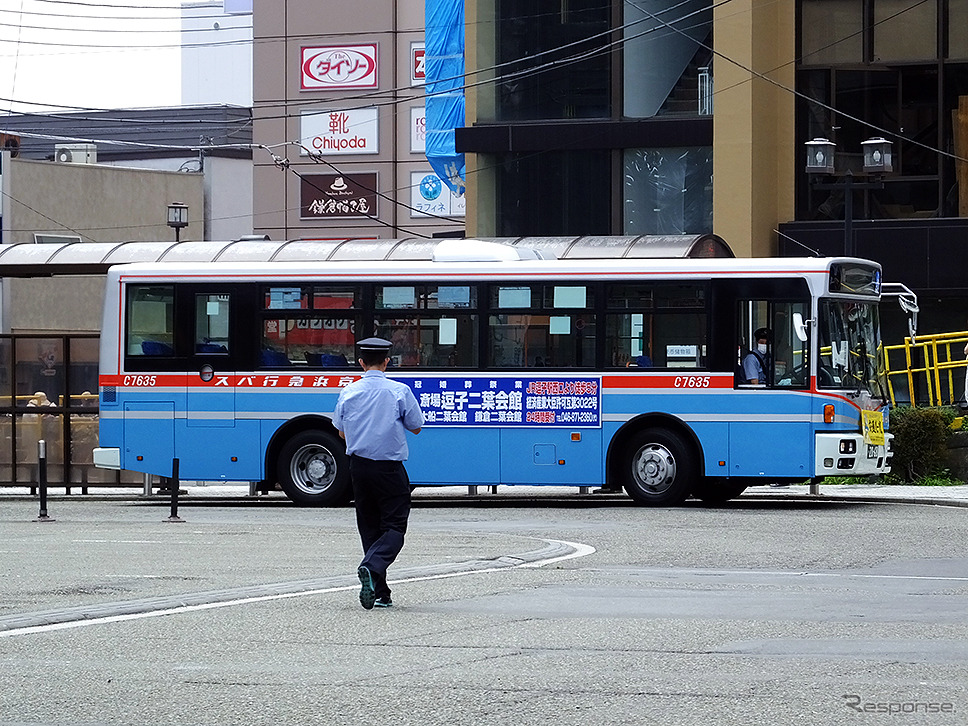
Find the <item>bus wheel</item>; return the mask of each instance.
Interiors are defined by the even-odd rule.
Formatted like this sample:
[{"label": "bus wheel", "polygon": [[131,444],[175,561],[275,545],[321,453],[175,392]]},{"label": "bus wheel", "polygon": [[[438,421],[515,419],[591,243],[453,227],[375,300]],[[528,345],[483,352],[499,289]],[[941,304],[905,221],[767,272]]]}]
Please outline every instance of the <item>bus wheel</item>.
[{"label": "bus wheel", "polygon": [[665,429],[646,429],[634,435],[628,445],[623,486],[630,497],[640,504],[659,506],[681,504],[687,497],[697,478],[696,455],[692,448],[677,434]]},{"label": "bus wheel", "polygon": [[343,446],[337,438],[326,432],[317,430],[309,430],[298,433],[288,440],[281,449],[277,463],[277,473],[280,484],[287,495],[295,503],[302,506],[336,506],[345,504],[351,499],[351,489],[348,459]]},{"label": "bus wheel", "polygon": [[748,482],[720,477],[705,477],[694,486],[692,495],[709,505],[719,505],[737,497],[747,488]]}]

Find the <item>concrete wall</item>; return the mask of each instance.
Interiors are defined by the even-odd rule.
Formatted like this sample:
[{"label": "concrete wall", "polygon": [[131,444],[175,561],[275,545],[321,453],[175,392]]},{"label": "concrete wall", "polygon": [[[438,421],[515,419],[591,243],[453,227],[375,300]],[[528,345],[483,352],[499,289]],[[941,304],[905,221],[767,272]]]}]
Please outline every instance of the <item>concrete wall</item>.
[{"label": "concrete wall", "polygon": [[33,233],[78,234],[87,242],[170,240],[174,238],[174,231],[167,226],[167,205],[175,200],[189,206],[189,226],[181,231],[181,241],[204,239],[203,213],[204,207],[203,177],[199,174],[133,169],[93,164],[79,164],[11,159],[3,168],[3,242],[33,242]]},{"label": "concrete wall", "polygon": [[9,327],[1,332],[22,333],[49,333],[100,332],[105,283],[104,276],[65,277],[27,279],[15,278],[3,279],[5,310],[4,321]]},{"label": "concrete wall", "polygon": [[205,231],[205,239],[214,240],[231,240],[253,234],[253,184],[252,161],[248,159],[239,159],[208,156],[204,160],[205,198],[207,227]]}]

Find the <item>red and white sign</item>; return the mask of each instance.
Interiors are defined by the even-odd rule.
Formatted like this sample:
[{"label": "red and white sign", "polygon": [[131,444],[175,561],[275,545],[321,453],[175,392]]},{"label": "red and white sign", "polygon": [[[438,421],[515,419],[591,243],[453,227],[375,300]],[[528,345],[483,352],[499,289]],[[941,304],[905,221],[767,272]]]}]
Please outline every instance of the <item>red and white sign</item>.
[{"label": "red and white sign", "polygon": [[366,154],[379,154],[379,139],[378,110],[374,108],[324,111],[304,111],[301,117],[300,137],[302,146],[301,155],[306,155],[310,152],[320,152],[327,155]]},{"label": "red and white sign", "polygon": [[377,88],[378,82],[377,45],[365,45],[312,47],[303,47],[301,54],[301,90],[329,90],[355,88]]},{"label": "red and white sign", "polygon": [[411,86],[423,85],[426,79],[425,60],[425,44],[422,42],[411,43],[410,54],[410,78]]}]

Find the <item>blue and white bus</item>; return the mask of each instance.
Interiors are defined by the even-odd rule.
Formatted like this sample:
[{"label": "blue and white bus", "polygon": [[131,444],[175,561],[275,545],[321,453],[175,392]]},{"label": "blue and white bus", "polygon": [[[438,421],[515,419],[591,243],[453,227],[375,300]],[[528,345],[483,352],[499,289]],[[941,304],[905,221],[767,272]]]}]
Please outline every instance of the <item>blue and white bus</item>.
[{"label": "blue and white bus", "polygon": [[[451,240],[437,244],[430,259],[388,261],[141,263],[114,266],[108,273],[100,355],[100,447],[94,452],[97,466],[170,477],[176,457],[182,479],[278,483],[297,505],[339,505],[351,497],[344,447],[330,420],[339,391],[359,376],[353,341],[373,334],[393,341],[390,375],[412,387],[428,421],[406,464],[413,486],[567,485],[622,490],[642,505],[676,505],[691,495],[707,501],[726,501],[754,483],[818,480],[830,476],[881,474],[890,471],[891,441],[878,315],[882,272],[876,263],[852,258],[546,259],[542,253],[489,241]],[[736,372],[756,329],[771,330],[765,381],[748,385]]]}]

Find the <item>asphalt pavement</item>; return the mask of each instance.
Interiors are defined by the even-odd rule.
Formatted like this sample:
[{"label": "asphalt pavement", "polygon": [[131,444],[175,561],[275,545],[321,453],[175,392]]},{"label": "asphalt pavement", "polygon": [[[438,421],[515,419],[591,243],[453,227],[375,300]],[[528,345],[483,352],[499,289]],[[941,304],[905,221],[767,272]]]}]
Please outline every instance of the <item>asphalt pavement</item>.
[{"label": "asphalt pavement", "polygon": [[280,492],[251,498],[245,485],[186,485],[182,523],[171,523],[167,499],[132,489],[50,494],[50,523],[36,523],[37,499],[27,491],[0,490],[0,721],[3,726],[312,726],[332,723],[506,726],[542,721],[564,726],[648,724],[652,726],[903,723],[946,726],[968,723],[968,532],[964,520],[968,488],[821,485],[817,495],[806,486],[755,487],[722,507],[641,508],[621,494],[582,494],[567,488],[501,487],[496,495],[483,488],[418,489],[407,547],[390,572],[396,606],[388,611],[364,611],[357,602],[359,546],[351,508],[294,508]]}]

